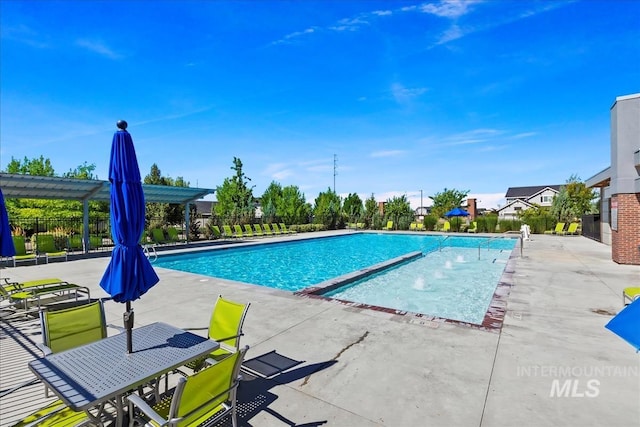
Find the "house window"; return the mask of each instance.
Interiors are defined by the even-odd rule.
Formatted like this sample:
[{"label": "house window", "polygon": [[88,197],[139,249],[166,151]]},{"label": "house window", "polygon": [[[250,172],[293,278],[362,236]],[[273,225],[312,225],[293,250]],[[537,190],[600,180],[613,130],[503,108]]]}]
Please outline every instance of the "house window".
[{"label": "house window", "polygon": [[541,203],[552,203],[552,196],[551,196],[545,195],[547,196],[541,196]]},{"label": "house window", "polygon": [[518,211],[522,210],[522,207],[518,206],[516,207],[514,207],[515,212],[516,211]]}]

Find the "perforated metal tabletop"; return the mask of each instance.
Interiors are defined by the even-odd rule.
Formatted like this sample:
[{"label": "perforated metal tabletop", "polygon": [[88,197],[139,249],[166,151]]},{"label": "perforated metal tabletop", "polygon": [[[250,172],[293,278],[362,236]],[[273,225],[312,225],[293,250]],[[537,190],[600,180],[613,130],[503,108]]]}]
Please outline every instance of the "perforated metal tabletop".
[{"label": "perforated metal tabletop", "polygon": [[208,354],[217,349],[220,344],[211,340],[163,323],[156,323],[133,329],[133,353],[126,354],[126,334],[122,333],[96,342],[38,359],[29,363],[30,369],[44,382],[70,407],[75,410],[85,410],[124,393],[146,383],[164,373],[183,365],[187,362]]}]

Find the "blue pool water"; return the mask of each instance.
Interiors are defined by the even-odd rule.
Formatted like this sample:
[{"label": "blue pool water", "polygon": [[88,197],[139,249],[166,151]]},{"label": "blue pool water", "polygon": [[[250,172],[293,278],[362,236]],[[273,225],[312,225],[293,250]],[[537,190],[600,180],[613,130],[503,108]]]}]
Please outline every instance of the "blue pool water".
[{"label": "blue pool water", "polygon": [[433,315],[439,317],[477,324],[481,324],[510,255],[511,250],[492,249],[482,249],[479,258],[477,249],[445,247],[426,256],[355,282],[322,295],[333,298],[385,307],[389,307],[399,310]]},{"label": "blue pool water", "polygon": [[[440,252],[439,248],[450,248],[461,253],[465,262],[477,258],[479,245],[483,254],[490,250],[509,254],[515,245],[515,239],[494,239],[487,243],[487,238],[423,235],[358,233],[349,235],[268,244],[242,248],[223,249],[159,257],[154,265],[161,267],[291,291],[298,291],[329,279],[362,269],[416,250],[429,255],[406,265],[422,266],[424,260]],[[440,313],[417,307],[403,308],[389,305],[393,299],[386,296],[376,302],[358,301],[370,304],[439,316]],[[403,267],[381,273],[374,277],[383,282],[388,279],[394,282],[399,280],[386,274],[403,276]],[[489,277],[489,302],[497,283],[496,277]],[[449,282],[453,285],[460,280],[468,282],[467,278],[453,279],[446,270],[444,283]],[[428,290],[424,294],[431,294],[430,290],[445,289],[431,284],[429,280],[423,279]],[[458,304],[457,300],[442,296],[442,301],[448,300],[450,304]],[[493,263],[502,274],[505,264]],[[476,267],[475,263],[469,262],[467,267]],[[480,271],[468,273],[471,278]],[[434,261],[445,265],[447,260]],[[413,283],[419,278],[411,276]],[[425,269],[434,268],[424,264]],[[453,255],[454,262],[458,255]]]}]

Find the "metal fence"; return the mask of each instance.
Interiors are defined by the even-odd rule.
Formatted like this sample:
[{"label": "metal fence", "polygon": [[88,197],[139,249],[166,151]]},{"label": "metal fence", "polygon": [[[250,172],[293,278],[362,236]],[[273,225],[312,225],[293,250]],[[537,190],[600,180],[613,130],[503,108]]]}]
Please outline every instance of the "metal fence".
[{"label": "metal fence", "polygon": [[582,216],[582,235],[597,241],[601,243],[601,224],[600,213],[596,214],[586,215]]}]

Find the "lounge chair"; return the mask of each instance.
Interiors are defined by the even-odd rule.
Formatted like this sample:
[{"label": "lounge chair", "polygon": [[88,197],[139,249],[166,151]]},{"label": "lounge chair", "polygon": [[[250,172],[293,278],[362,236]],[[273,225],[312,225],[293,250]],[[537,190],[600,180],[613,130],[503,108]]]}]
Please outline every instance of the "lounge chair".
[{"label": "lounge chair", "polygon": [[235,225],[234,226],[234,231],[235,237],[240,238],[244,238],[244,234],[241,226],[237,224]]},{"label": "lounge chair", "polygon": [[563,222],[558,222],[556,225],[554,230],[546,230],[545,229],[544,234],[561,234],[564,229],[565,223]]},{"label": "lounge chair", "polygon": [[382,228],[384,229],[382,230],[392,230],[393,228],[393,221],[388,221],[386,226]]},{"label": "lounge chair", "polygon": [[[286,234],[294,234],[297,232],[290,230],[288,230],[285,224],[286,223],[279,223],[281,231]],[[363,228],[362,226],[361,228]]]},{"label": "lounge chair", "polygon": [[61,251],[56,247],[53,235],[47,234],[36,234],[36,250],[39,256],[45,255],[44,256],[47,264],[50,258],[64,258],[65,261],[67,261],[67,251],[65,250]]},{"label": "lounge chair", "polygon": [[[624,289],[622,293],[623,297],[623,305],[627,305],[636,300],[640,298],[640,287],[628,287]],[[629,300],[629,302],[626,301]]]},{"label": "lounge chair", "polygon": [[25,240],[23,236],[12,236],[14,245],[17,254],[12,257],[13,262],[13,266],[16,267],[17,263],[19,262],[34,261],[36,265],[38,261],[36,253],[28,253],[26,250]]},{"label": "lounge chair", "polygon": [[260,225],[261,224],[255,224],[253,225],[254,229],[254,234],[259,237],[265,236],[264,235],[264,233]]},{"label": "lounge chair", "polygon": [[423,223],[417,223],[416,228],[417,231],[425,231],[425,228]]},{"label": "lounge chair", "polygon": [[62,401],[58,399],[37,410],[12,426],[15,427],[30,427],[34,426],[45,427],[70,427],[80,425],[84,423],[88,423],[89,419],[85,411],[74,411],[65,405]]},{"label": "lounge chair", "polygon": [[179,236],[178,230],[173,227],[169,227],[167,230],[167,240],[172,243],[183,243],[187,241]]},{"label": "lounge chair", "polygon": [[274,235],[274,234],[269,226],[270,225],[266,223],[262,225],[264,232],[265,235],[268,236]]},{"label": "lounge chair", "polygon": [[81,293],[88,299],[90,298],[90,290],[86,287],[72,284],[57,278],[51,278],[22,282],[10,282],[5,278],[5,283],[0,285],[0,301],[8,301],[8,305],[1,308],[6,309],[12,309],[12,314],[21,314],[15,311],[15,307],[20,305],[25,311],[20,313],[29,313],[29,304],[34,304],[39,310],[43,299],[62,297],[71,298],[72,294],[77,302]]},{"label": "lounge chair", "polygon": [[417,231],[417,224],[414,222],[413,221],[410,225],[409,229],[412,231]]},{"label": "lounge chair", "polygon": [[444,232],[448,232],[451,231],[451,225],[449,221],[445,221],[443,225],[443,230]]},{"label": "lounge chair", "polygon": [[237,237],[234,233],[229,225],[223,225],[223,234],[225,238],[233,238]]},{"label": "lounge chair", "polygon": [[272,223],[274,224],[271,224],[272,229],[275,235],[280,235],[282,234],[277,224],[276,223]]},{"label": "lounge chair", "polygon": [[477,228],[477,223],[476,221],[472,221],[471,225],[472,226],[467,229],[468,234],[469,233],[477,233],[478,229]]},{"label": "lounge chair", "polygon": [[163,244],[167,244],[168,242],[166,238],[165,237],[163,230],[160,228],[155,228],[150,230],[151,232],[151,238],[153,243],[161,245]]},{"label": "lounge chair", "polygon": [[248,348],[247,345],[227,358],[204,369],[188,377],[180,377],[176,386],[165,394],[155,405],[151,406],[140,395],[132,394],[126,397],[129,403],[129,413],[134,414],[136,408],[145,416],[141,424],[150,425],[175,426],[193,426],[217,424],[224,418],[231,414],[232,427],[237,427],[236,393],[240,378],[239,374],[241,365]]},{"label": "lounge chair", "polygon": [[250,224],[244,224],[244,234],[248,237],[253,237],[254,234]]},{"label": "lounge chair", "polygon": [[209,227],[212,232],[213,236],[215,239],[219,239],[223,237],[221,232],[218,226],[217,225],[213,225]]},{"label": "lounge chair", "polygon": [[555,234],[562,235],[578,235],[578,229],[579,223],[570,223],[566,231],[562,231]]}]

